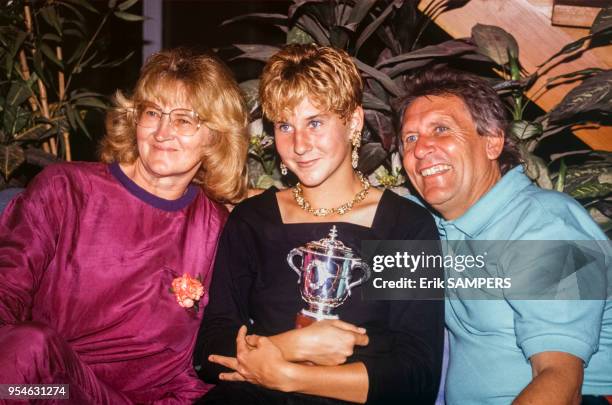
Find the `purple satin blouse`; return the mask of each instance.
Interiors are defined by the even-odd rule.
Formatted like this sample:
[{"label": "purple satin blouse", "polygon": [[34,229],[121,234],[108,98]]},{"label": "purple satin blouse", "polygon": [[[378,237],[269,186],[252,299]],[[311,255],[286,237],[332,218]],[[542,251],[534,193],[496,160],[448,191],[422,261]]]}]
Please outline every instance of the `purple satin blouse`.
[{"label": "purple satin blouse", "polygon": [[[219,235],[227,217],[226,208],[208,199],[199,187],[192,185],[182,197],[173,201],[165,200],[149,193],[130,180],[117,165],[94,163],[68,163],[49,166],[35,178],[27,190],[12,201],[0,219],[0,323],[41,322],[54,329],[102,381],[137,402],[150,402],[173,393],[181,402],[188,403],[205,393],[209,387],[196,377],[191,365],[194,342],[208,296],[208,291]],[[169,289],[173,279],[186,273],[201,278],[205,287],[199,312],[181,307]]]}]

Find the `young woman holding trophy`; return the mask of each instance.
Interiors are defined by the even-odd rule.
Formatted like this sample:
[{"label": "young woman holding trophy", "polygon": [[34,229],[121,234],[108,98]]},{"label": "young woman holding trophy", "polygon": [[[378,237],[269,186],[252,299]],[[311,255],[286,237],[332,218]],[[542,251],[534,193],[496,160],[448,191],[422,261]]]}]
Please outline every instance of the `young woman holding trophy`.
[{"label": "young woman holding trophy", "polygon": [[289,169],[300,181],[292,188],[280,191],[273,188],[238,205],[231,214],[220,242],[210,294],[210,300],[200,332],[196,360],[201,362],[200,376],[207,381],[219,384],[200,401],[206,404],[316,404],[352,402],[363,403],[434,403],[439,381],[443,340],[443,301],[364,301],[358,290],[370,273],[360,258],[361,240],[424,240],[439,239],[433,220],[424,209],[392,193],[371,188],[366,178],[356,170],[364,116],[361,104],[363,84],[355,65],[344,51],[312,45],[288,45],[268,61],[261,79],[260,94],[264,114],[274,125],[275,143],[282,161],[281,170],[285,175]]}]

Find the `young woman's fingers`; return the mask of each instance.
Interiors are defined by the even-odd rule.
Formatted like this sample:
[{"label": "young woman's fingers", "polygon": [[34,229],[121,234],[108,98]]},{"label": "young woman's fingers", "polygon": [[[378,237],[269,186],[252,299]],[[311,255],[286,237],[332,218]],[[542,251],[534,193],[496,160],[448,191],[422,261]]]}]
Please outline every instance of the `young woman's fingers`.
[{"label": "young woman's fingers", "polygon": [[213,363],[219,364],[234,370],[237,370],[238,366],[238,362],[236,358],[235,357],[231,357],[218,355],[210,355],[208,358],[209,361]]}]

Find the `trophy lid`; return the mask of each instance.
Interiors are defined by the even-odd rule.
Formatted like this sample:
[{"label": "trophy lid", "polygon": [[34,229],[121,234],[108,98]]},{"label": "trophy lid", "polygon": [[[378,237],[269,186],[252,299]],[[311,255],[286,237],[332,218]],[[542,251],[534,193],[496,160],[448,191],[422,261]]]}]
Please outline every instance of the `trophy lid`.
[{"label": "trophy lid", "polygon": [[308,242],[302,249],[309,252],[322,255],[344,259],[348,258],[352,258],[354,254],[352,249],[348,247],[341,241],[337,239],[338,233],[336,226],[334,225],[331,229],[328,237],[315,241]]}]

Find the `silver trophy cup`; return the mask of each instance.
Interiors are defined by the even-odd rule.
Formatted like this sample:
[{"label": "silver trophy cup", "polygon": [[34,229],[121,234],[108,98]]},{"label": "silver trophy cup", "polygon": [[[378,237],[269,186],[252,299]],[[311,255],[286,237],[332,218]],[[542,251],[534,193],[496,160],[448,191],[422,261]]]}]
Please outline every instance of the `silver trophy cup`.
[{"label": "silver trophy cup", "polygon": [[[339,319],[332,311],[342,304],[351,294],[351,289],[365,282],[371,276],[371,271],[368,265],[362,262],[361,258],[355,256],[351,248],[344,245],[341,241],[336,239],[338,234],[335,226],[333,226],[328,237],[317,241],[309,242],[304,246],[291,250],[287,257],[288,264],[298,275],[298,283],[301,296],[308,306],[299,313],[296,320],[296,327],[306,326],[314,321],[325,319]],[[296,256],[301,257],[301,264],[296,267],[295,260]],[[359,278],[355,276],[357,272],[361,273]]]}]

